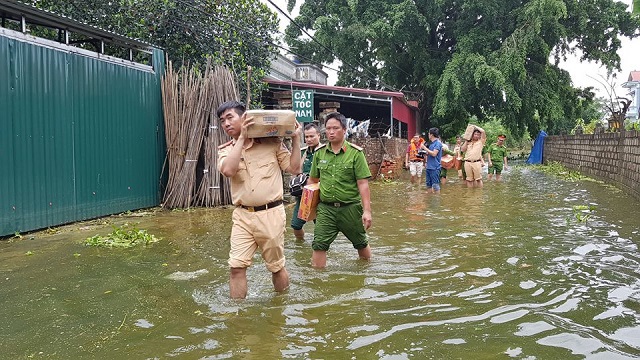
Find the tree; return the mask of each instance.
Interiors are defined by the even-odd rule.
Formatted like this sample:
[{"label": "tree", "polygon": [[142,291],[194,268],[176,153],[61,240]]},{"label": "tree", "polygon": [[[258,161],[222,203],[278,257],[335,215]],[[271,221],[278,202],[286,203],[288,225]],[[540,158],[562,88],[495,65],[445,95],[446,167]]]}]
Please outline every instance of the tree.
[{"label": "tree", "polygon": [[277,17],[268,7],[257,0],[48,0],[30,0],[31,5],[95,26],[123,35],[147,42],[165,49],[169,59],[177,68],[184,63],[203,64],[210,58],[215,63],[224,63],[234,70],[241,80],[241,90],[245,89],[247,65],[252,67],[252,91],[254,100],[259,98],[263,78],[270,66],[270,61],[276,53],[272,38],[277,31]]},{"label": "tree", "polygon": [[[626,11],[626,5],[612,0],[437,0],[316,0],[303,2],[295,22],[305,30],[314,33],[315,42],[294,24],[288,26],[285,40],[304,56],[319,62],[331,62],[336,59],[342,60],[338,81],[339,85],[381,88],[403,89],[410,97],[419,101],[423,127],[439,126],[447,136],[460,131],[472,115],[481,120],[494,116],[500,118],[513,134],[537,133],[542,127],[551,131],[569,130],[574,126],[561,123],[572,118],[583,104],[576,96],[580,90],[573,89],[569,74],[556,65],[570,53],[579,53],[582,60],[597,61],[610,69],[619,68],[620,59],[616,52],[620,46],[618,36],[635,37],[639,35],[640,20]],[[297,0],[289,0],[289,10],[296,4]]]}]

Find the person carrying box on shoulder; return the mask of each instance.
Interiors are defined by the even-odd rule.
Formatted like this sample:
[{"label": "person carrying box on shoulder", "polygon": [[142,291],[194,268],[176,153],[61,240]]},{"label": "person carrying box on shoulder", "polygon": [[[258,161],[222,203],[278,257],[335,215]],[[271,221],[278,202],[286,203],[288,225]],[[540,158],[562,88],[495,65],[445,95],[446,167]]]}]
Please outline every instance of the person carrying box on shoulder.
[{"label": "person carrying box on shoulder", "polygon": [[484,164],[482,153],[483,148],[486,141],[486,135],[484,130],[474,125],[469,125],[465,134],[465,138],[471,133],[470,137],[461,147],[461,151],[465,153],[464,162],[465,160],[464,168],[465,170],[467,187],[483,187],[482,174],[482,168]]},{"label": "person carrying box on shoulder", "polygon": [[292,136],[292,153],[287,149],[281,138],[273,137],[251,139],[247,137],[248,128],[254,124],[254,118],[246,116],[244,104],[235,101],[229,101],[222,104],[217,110],[221,126],[233,140],[220,146],[218,150],[218,170],[226,177],[230,178],[232,202],[237,207],[233,210],[229,258],[228,263],[230,267],[230,298],[245,298],[247,294],[247,281],[246,270],[252,263],[253,256],[259,248],[267,268],[272,274],[272,282],[276,291],[282,292],[289,287],[289,276],[285,267],[284,244],[284,236],[286,228],[286,215],[283,203],[282,169],[293,174],[299,173],[301,158],[300,141],[301,127],[296,123]]}]

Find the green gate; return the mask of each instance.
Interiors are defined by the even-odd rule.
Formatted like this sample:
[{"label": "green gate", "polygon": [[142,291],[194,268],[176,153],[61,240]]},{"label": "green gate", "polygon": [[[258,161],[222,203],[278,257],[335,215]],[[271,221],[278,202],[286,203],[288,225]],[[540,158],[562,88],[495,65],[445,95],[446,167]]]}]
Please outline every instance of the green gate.
[{"label": "green gate", "polygon": [[153,50],[151,67],[98,54],[92,55],[85,51],[74,51],[64,47],[57,48],[33,42],[26,36],[3,29],[0,33],[0,187],[0,236],[8,235],[130,210],[155,206],[160,202],[160,177],[165,148],[160,80],[165,68],[163,51]]}]

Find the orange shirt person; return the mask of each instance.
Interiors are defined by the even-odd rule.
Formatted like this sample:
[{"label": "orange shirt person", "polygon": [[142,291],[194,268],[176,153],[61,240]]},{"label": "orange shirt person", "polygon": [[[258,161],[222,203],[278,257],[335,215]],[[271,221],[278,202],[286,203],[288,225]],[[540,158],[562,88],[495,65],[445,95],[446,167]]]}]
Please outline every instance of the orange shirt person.
[{"label": "orange shirt person", "polygon": [[424,165],[425,159],[418,156],[419,150],[423,149],[424,145],[424,138],[423,140],[417,132],[411,140],[408,146],[405,156],[405,167],[409,169],[411,176],[411,183],[420,183],[422,174],[424,170]]}]

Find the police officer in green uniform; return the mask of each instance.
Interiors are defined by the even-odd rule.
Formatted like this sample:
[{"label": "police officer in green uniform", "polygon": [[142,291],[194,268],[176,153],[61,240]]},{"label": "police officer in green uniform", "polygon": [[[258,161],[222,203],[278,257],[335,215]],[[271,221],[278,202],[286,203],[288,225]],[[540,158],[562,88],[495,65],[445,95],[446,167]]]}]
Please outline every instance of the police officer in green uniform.
[{"label": "police officer in green uniform", "polygon": [[501,173],[503,169],[507,170],[507,155],[508,151],[504,143],[507,135],[500,134],[497,138],[497,142],[489,146],[487,150],[488,164],[488,179],[491,180],[494,173],[496,174],[496,181],[501,181]]},{"label": "police officer in green uniform", "polygon": [[336,111],[327,115],[325,127],[328,144],[322,146],[315,152],[310,173],[309,183],[320,182],[320,202],[318,206],[314,238],[312,245],[313,253],[311,261],[313,267],[322,268],[326,267],[326,254],[332,242],[336,239],[338,232],[342,232],[352,243],[360,258],[368,260],[371,256],[371,250],[366,237],[366,230],[371,226],[372,220],[368,180],[371,176],[362,148],[350,143],[345,140],[347,121],[344,116]]},{"label": "police officer in green uniform", "polygon": [[[306,145],[305,147],[301,148],[302,154],[302,166],[301,173],[309,174],[312,164],[313,157],[316,150],[321,146],[320,141],[320,132],[318,126],[314,124],[307,124],[304,128],[305,141]],[[301,201],[301,197],[297,196],[291,220],[291,226],[297,240],[304,240],[304,235],[305,233],[303,227],[305,225],[306,221],[297,217]]]}]

